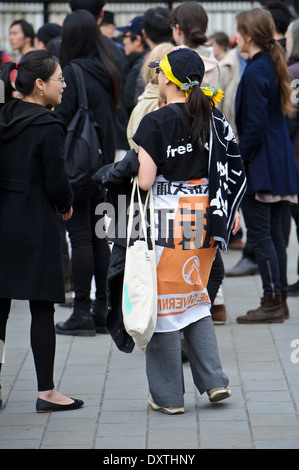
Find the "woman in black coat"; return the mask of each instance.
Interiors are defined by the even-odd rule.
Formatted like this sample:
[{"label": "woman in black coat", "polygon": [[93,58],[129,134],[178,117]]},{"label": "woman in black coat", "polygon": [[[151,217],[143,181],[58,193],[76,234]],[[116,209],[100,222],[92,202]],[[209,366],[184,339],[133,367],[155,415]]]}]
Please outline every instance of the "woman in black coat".
[{"label": "woman in black coat", "polygon": [[[2,108],[0,118],[0,216],[1,223],[0,240],[0,340],[4,342],[7,321],[11,305],[11,299],[29,300],[32,318],[31,331],[31,342],[36,368],[38,388],[37,412],[54,411],[62,409],[72,409],[82,406],[83,402],[66,397],[55,390],[53,380],[53,372],[55,349],[54,303],[64,301],[64,285],[61,241],[58,226],[57,209],[66,221],[72,216],[73,192],[65,172],[64,155],[65,126],[49,108],[60,102],[65,85],[60,66],[48,51],[32,51],[25,55],[19,64],[9,63],[2,72],[1,77],[5,85],[6,103]],[[16,90],[20,93],[20,98],[12,98],[13,91],[10,80],[10,73],[17,68]]]},{"label": "woman in black coat", "polygon": [[[60,54],[60,61],[67,86],[61,104],[55,108],[59,118],[68,126],[78,110],[78,93],[75,77],[71,64],[75,63],[81,67],[85,83],[88,106],[101,130],[103,155],[105,164],[113,163],[115,155],[115,113],[119,98],[119,73],[110,56],[93,15],[87,10],[77,10],[67,16],[63,24]],[[75,294],[73,311],[69,319],[56,325],[56,332],[65,335],[81,335],[92,336],[97,333],[107,333],[106,324],[107,309],[106,294],[106,281],[110,255],[110,250],[106,238],[99,239],[95,233],[95,226],[98,220],[95,214],[96,208],[103,200],[96,184],[91,182],[89,194],[84,198],[77,197],[75,190],[74,212],[72,219],[66,223],[70,238],[72,253],[72,274]],[[92,312],[90,294],[93,274],[95,278],[96,296]]]}]

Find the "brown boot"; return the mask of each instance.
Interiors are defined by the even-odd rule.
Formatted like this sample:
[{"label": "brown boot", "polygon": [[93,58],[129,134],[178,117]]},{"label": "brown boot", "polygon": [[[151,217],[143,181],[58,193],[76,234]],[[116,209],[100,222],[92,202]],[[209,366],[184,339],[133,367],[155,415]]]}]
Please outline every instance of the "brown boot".
[{"label": "brown boot", "polygon": [[283,309],[284,309],[284,313],[285,319],[288,319],[290,315],[289,314],[289,310],[287,302],[287,290],[282,290],[281,293]]},{"label": "brown boot", "polygon": [[213,305],[211,308],[211,310],[212,320],[215,325],[225,324],[227,319],[226,306],[223,304],[219,305]]},{"label": "brown boot", "polygon": [[251,310],[245,315],[237,317],[237,322],[242,324],[267,323],[279,323],[283,322],[285,318],[285,314],[284,309],[282,302],[282,298],[280,294],[273,296],[268,294],[264,294],[261,306],[254,310]]}]

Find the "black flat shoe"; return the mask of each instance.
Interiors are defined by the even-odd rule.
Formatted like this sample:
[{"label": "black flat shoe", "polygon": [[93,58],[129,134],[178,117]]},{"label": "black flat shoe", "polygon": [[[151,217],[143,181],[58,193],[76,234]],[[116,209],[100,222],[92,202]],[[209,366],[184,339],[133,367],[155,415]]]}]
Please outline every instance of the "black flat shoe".
[{"label": "black flat shoe", "polygon": [[42,399],[38,398],[36,404],[36,411],[41,413],[44,412],[64,411],[69,410],[73,410],[81,407],[84,403],[82,400],[71,398],[74,402],[70,404],[66,405],[58,404],[49,402]]}]

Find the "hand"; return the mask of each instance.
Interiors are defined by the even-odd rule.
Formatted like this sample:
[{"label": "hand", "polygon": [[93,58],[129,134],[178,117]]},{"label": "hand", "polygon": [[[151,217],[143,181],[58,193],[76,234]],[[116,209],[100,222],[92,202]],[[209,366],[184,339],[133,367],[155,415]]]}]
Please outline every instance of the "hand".
[{"label": "hand", "polygon": [[238,232],[241,227],[241,217],[238,211],[237,210],[235,216],[234,221],[234,225],[232,230],[232,234],[234,235]]},{"label": "hand", "polygon": [[72,216],[73,212],[73,208],[71,207],[67,213],[63,214],[62,215],[63,220],[65,221],[69,220]]}]

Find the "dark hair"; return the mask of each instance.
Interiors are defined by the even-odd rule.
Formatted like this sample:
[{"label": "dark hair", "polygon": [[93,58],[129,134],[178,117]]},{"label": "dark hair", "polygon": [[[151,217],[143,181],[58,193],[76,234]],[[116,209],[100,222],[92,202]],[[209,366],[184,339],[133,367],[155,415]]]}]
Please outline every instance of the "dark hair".
[{"label": "dark hair", "polygon": [[119,72],[115,65],[94,17],[88,10],[77,10],[72,13],[68,14],[63,24],[60,51],[60,61],[62,69],[70,62],[75,59],[93,57],[97,59],[100,66],[111,78],[113,86],[115,106],[119,104]]},{"label": "dark hair", "polygon": [[213,39],[219,46],[225,48],[226,51],[229,45],[229,38],[227,34],[224,32],[220,31],[212,34],[209,38],[209,39]]},{"label": "dark hair", "polygon": [[275,26],[271,14],[268,10],[261,8],[256,8],[241,12],[236,15],[237,29],[242,36],[248,35],[251,36],[252,40],[261,50],[269,55],[273,64],[277,79],[277,82],[280,89],[280,99],[281,109],[284,114],[289,116],[293,114],[294,108],[291,101],[291,95],[292,89],[290,83],[290,77],[283,51],[279,43],[273,39]]},{"label": "dark hair", "polygon": [[169,19],[170,25],[178,24],[180,28],[183,32],[185,37],[186,44],[185,45],[191,48],[195,48],[206,43],[207,39],[206,32],[208,24],[208,16],[204,8],[199,4],[199,3],[192,1],[194,2],[186,2],[181,4],[174,9],[170,14]]},{"label": "dark hair", "polygon": [[163,42],[167,42],[171,41],[172,35],[172,31],[169,24],[168,17],[169,19],[170,10],[166,8],[160,7],[151,8],[146,11],[143,16],[143,28],[148,36],[150,40],[157,44],[159,44]]},{"label": "dark hair", "polygon": [[[210,124],[212,115],[212,111],[214,104],[203,92],[199,85],[193,87],[191,92],[185,104],[185,108],[188,116],[191,122],[190,134],[193,147],[197,150],[202,149],[207,141],[209,141],[210,131]],[[192,75],[194,76],[188,77],[193,81],[198,80],[200,83],[201,79],[198,75]]]},{"label": "dark hair", "polygon": [[14,89],[12,85],[10,76],[12,71],[17,68],[18,71],[15,84],[15,89],[20,92],[24,96],[28,96],[33,92],[36,79],[40,78],[44,81],[47,82],[54,72],[59,64],[57,60],[46,50],[35,50],[27,53],[23,56],[18,65],[12,62],[7,63],[1,73],[0,77],[3,81],[5,86],[5,102],[9,101],[12,97]]},{"label": "dark hair", "polygon": [[72,12],[73,12],[77,10],[82,9],[86,10],[93,14],[93,15],[97,20],[106,2],[105,0],[70,0],[70,4]]},{"label": "dark hair", "polygon": [[285,4],[280,1],[272,1],[274,2],[270,2],[265,5],[265,9],[269,11],[271,14],[274,21],[277,32],[281,34],[285,35],[287,29],[292,17],[292,15],[289,9],[286,4]]},{"label": "dark hair", "polygon": [[14,25],[20,25],[22,30],[25,37],[31,38],[31,46],[35,45],[34,44],[35,33],[32,25],[26,21],[22,19],[20,20],[15,20],[10,26],[11,29]]}]

